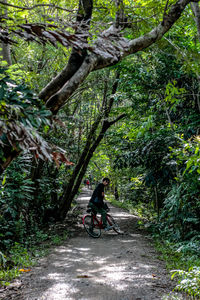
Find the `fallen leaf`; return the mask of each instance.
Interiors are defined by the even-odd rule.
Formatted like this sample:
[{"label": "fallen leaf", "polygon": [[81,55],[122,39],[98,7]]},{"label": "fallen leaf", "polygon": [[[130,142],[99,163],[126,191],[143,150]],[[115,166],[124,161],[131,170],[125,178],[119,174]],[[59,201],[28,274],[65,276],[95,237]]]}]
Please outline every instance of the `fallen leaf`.
[{"label": "fallen leaf", "polygon": [[77,278],[90,278],[90,276],[86,275],[77,275]]}]

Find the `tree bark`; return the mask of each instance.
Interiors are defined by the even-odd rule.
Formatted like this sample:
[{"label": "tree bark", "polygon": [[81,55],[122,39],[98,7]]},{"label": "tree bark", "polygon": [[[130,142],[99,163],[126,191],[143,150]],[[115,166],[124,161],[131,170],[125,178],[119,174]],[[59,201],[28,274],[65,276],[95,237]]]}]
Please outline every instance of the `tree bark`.
[{"label": "tree bark", "polygon": [[190,2],[190,5],[194,15],[197,28],[197,32],[199,43],[200,41],[200,11],[199,4],[197,3],[192,2],[191,4]]},{"label": "tree bark", "polygon": [[[8,65],[11,65],[12,63],[11,56],[11,52],[10,45],[8,43],[2,42],[2,49],[1,53],[2,51],[3,60],[7,62]],[[7,18],[7,10],[5,7],[4,14]],[[2,1],[6,4],[7,4],[7,0]],[[3,13],[2,14],[3,16]]]},{"label": "tree bark", "polygon": [[3,60],[7,62],[8,65],[11,65],[12,64],[11,55],[10,45],[3,42],[2,43],[2,52]]},{"label": "tree bark", "polygon": [[[41,99],[45,100],[45,102],[52,96],[60,90],[65,84],[78,70],[83,62],[85,57],[86,57],[86,50],[82,50],[78,51],[77,50],[73,48],[68,62],[66,66],[61,73],[56,76],[40,93],[39,96]],[[79,0],[79,7],[77,13],[76,22],[80,24],[79,25],[75,31],[75,33],[87,32],[88,31],[91,18],[92,14],[93,5],[93,1],[91,0]]]}]

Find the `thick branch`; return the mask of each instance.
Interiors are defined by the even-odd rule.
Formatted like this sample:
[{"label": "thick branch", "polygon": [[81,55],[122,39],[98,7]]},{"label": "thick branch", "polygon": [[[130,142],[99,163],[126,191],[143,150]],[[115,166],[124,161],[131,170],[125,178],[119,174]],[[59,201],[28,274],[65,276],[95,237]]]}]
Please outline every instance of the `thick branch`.
[{"label": "thick branch", "polygon": [[7,3],[3,2],[5,1],[0,1],[0,4],[11,7],[23,10],[30,10],[34,9],[38,7],[51,7],[57,9],[64,10],[62,11],[72,12],[72,10],[69,10],[59,6],[52,4],[36,4],[32,6],[28,7],[29,6],[20,6]]},{"label": "thick branch", "polygon": [[[186,6],[193,1],[189,0],[179,0],[173,5],[172,5],[168,13],[164,15],[163,20],[161,23],[148,33],[140,37],[130,41],[121,36],[120,32],[112,26],[107,30],[103,32],[101,36],[97,39],[95,53],[101,57],[97,66],[96,65],[96,69],[101,69],[111,65],[115,64],[123,58],[127,56],[138,52],[145,49],[150,46],[157,41],[161,39],[166,32],[168,32],[175,22],[178,20]],[[198,0],[192,2],[198,2]]]},{"label": "thick branch", "polygon": [[113,124],[117,122],[126,116],[125,112],[124,114],[123,114],[119,116],[115,119],[114,120],[109,122],[109,127],[113,125]]},{"label": "thick branch", "polygon": [[[11,51],[9,43],[2,42],[2,52],[3,60],[7,61],[7,64],[10,65],[12,64],[11,55]],[[6,18],[7,16],[7,9],[6,7],[4,14],[5,13]],[[7,0],[4,0],[3,3],[6,4],[7,4]],[[7,31],[5,31],[6,35],[7,37]]]},{"label": "thick branch", "polygon": [[195,20],[197,28],[198,39],[200,43],[200,11],[199,4],[197,3],[191,3],[190,6],[191,4],[191,8],[195,17]]},{"label": "thick branch", "polygon": [[[47,106],[51,109],[54,114],[63,106],[68,99],[73,93],[79,85],[79,84],[83,82],[87,75],[94,70],[101,69],[115,64],[125,57],[132,54],[145,49],[157,41],[161,39],[166,32],[170,30],[173,25],[178,19],[188,3],[189,4],[192,0],[179,0],[173,5],[172,5],[168,13],[164,17],[162,22],[151,31],[143,36],[130,41],[121,36],[120,32],[117,28],[112,26],[107,30],[103,32],[101,36],[97,40],[93,52],[84,58],[82,65],[79,67],[75,68],[76,72],[71,78],[64,86],[61,90],[58,91],[56,95],[52,96],[47,103]],[[49,88],[53,87],[53,85],[58,83],[58,79],[50,84]],[[63,80],[62,82],[66,80],[66,74],[62,71],[61,78],[63,75]],[[45,100],[44,96],[39,96]],[[199,2],[197,0],[192,2]],[[74,65],[70,63],[71,67]]]},{"label": "thick branch", "polygon": [[124,9],[123,0],[116,0],[117,11],[116,14],[115,22],[114,26],[117,28],[124,27]]},{"label": "thick branch", "polygon": [[63,87],[59,92],[51,97],[48,101],[46,105],[51,110],[53,114],[56,114],[60,108],[64,105],[66,101],[73,93],[78,87],[85,79],[88,75],[94,68],[97,62],[97,58],[95,55],[91,55],[87,57],[86,57],[84,61],[79,69]]},{"label": "thick branch", "polygon": [[[86,51],[85,49],[77,51],[77,50],[73,48],[70,57],[66,66],[61,73],[56,76],[39,94],[39,98],[43,99],[45,102],[52,96],[61,89],[66,82],[73,76],[80,67],[83,62],[86,55]],[[76,19],[77,24],[79,24],[75,32],[75,33],[79,33],[88,32],[93,8],[93,1],[91,0],[80,0],[79,2],[79,6]]]}]

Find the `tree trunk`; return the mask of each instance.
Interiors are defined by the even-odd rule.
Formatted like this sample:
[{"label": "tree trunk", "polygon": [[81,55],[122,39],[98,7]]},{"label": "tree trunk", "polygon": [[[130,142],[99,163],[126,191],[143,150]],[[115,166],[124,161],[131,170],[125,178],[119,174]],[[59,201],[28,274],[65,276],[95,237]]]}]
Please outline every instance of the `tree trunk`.
[{"label": "tree trunk", "polygon": [[[199,42],[200,42],[200,11],[199,4],[197,3],[192,2],[190,5],[191,5],[191,8],[193,12],[196,25],[197,29],[197,34]],[[200,106],[199,93],[196,98],[197,100],[197,104],[199,112],[200,112]],[[198,73],[197,75],[199,83],[199,87],[200,85],[200,77]]]},{"label": "tree trunk", "polygon": [[159,220],[159,211],[160,213],[159,205],[158,194],[157,183],[156,186],[154,188],[155,196],[155,200],[154,205],[157,213],[157,217]]},{"label": "tree trunk", "polygon": [[200,11],[199,4],[197,3],[191,2],[190,5],[192,10],[195,17],[195,21],[197,28],[197,32],[199,43],[200,41]]},{"label": "tree trunk", "polygon": [[[11,65],[12,64],[10,46],[8,43],[2,42],[2,49],[1,53],[2,51],[3,60],[7,62],[8,65]],[[7,11],[6,7],[3,13],[2,11],[2,15],[6,15],[4,16],[7,17]],[[7,0],[2,1],[6,4],[7,2]]]},{"label": "tree trunk", "polygon": [[2,43],[2,52],[3,60],[7,62],[8,65],[11,65],[12,63],[11,56],[10,45],[3,42]]},{"label": "tree trunk", "polygon": [[[114,101],[114,97],[112,96],[116,93],[118,85],[120,73],[118,71],[112,87],[112,94],[108,100],[106,95],[108,87],[107,82],[107,78],[105,81],[102,105],[100,112],[92,126],[89,133],[85,146],[77,164],[69,181],[60,200],[60,203],[58,215],[60,219],[64,219],[67,213],[71,206],[72,201],[77,193],[90,161],[92,157],[94,152],[100,143],[104,136],[107,129],[124,116],[124,115],[119,116],[118,118],[111,122],[108,122],[108,118]],[[104,119],[101,130],[98,136],[94,142],[94,137],[100,123],[102,119]]]},{"label": "tree trunk", "polygon": [[[67,65],[62,72],[43,89],[39,95],[39,97],[45,101],[47,108],[51,110],[53,114],[56,114],[65,104],[71,96],[92,71],[105,68],[116,64],[125,57],[143,50],[147,48],[157,41],[161,39],[166,32],[168,32],[173,25],[179,18],[187,5],[192,2],[197,2],[200,0],[177,0],[176,3],[170,6],[168,13],[164,12],[163,20],[154,28],[151,31],[144,35],[131,40],[126,39],[123,35],[121,24],[121,21],[123,24],[123,7],[121,6],[117,9],[116,24],[115,24],[100,34],[100,35],[93,44],[92,51],[87,53],[84,49],[78,52],[74,49],[73,49]],[[93,0],[80,0],[77,17],[77,21],[79,24],[76,32],[88,33],[91,16],[92,16],[93,4]],[[1,163],[1,172],[8,166],[10,161],[14,158],[12,154],[12,148],[9,153],[7,150],[7,157],[9,157],[5,164]],[[117,5],[122,4],[122,0],[117,0]]]},{"label": "tree trunk", "polygon": [[61,203],[59,209],[58,216],[59,214],[59,219],[63,220],[65,217],[71,206],[71,204],[74,198],[77,193],[80,186],[83,178],[87,169],[89,163],[92,157],[94,152],[100,143],[104,136],[107,130],[116,122],[125,116],[126,115],[122,115],[112,122],[104,121],[103,124],[101,131],[96,139],[93,143],[88,149],[88,151],[84,151],[84,155],[83,160],[79,160],[79,163],[78,168],[75,169],[76,172],[73,173],[72,177],[67,186],[61,199]]},{"label": "tree trunk", "polygon": [[117,186],[115,186],[114,191],[115,200],[119,200],[119,195]]}]

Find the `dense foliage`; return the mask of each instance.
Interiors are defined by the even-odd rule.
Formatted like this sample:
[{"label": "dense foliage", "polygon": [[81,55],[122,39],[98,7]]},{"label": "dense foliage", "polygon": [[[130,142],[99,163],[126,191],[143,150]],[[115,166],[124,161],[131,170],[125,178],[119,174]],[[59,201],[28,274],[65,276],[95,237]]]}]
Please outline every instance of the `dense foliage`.
[{"label": "dense foliage", "polygon": [[[200,133],[199,67],[198,62],[200,49],[196,25],[192,10],[188,6],[180,18],[165,37],[149,48],[131,55],[107,68],[90,73],[69,97],[66,104],[53,116],[44,101],[36,96],[65,65],[74,49],[84,57],[86,50],[95,52],[93,47],[98,35],[107,28],[107,24],[113,23],[120,7],[114,6],[114,1],[95,0],[90,31],[81,38],[72,34],[85,27],[84,21],[78,30],[74,11],[78,9],[78,1],[53,1],[29,1],[29,6],[24,6],[24,1],[17,0],[6,7],[1,3],[1,30],[5,33],[1,37],[3,51],[9,36],[12,52],[8,52],[13,63],[1,61],[0,78],[0,157],[2,170],[0,196],[0,267],[10,269],[15,263],[12,252],[22,252],[21,243],[29,248],[33,241],[33,235],[40,235],[46,225],[62,218],[63,206],[67,213],[85,178],[89,178],[93,186],[104,176],[111,177],[110,199],[145,218],[144,227],[149,229],[155,238],[163,239],[164,246],[172,251],[165,256],[176,255],[178,263],[171,268],[177,269],[174,274],[180,278],[179,289],[198,296],[199,275],[200,225]],[[176,1],[155,1],[145,0],[131,1],[125,0],[124,5],[124,14],[128,16],[124,26],[124,37],[130,40],[146,33],[158,24]],[[117,44],[115,39],[109,49],[106,44],[99,46],[99,54],[103,53],[109,56]],[[62,154],[66,152],[70,162]],[[28,21],[24,28],[24,17]],[[69,46],[75,47],[70,53]],[[7,155],[8,147],[12,154]],[[25,249],[24,256],[28,255]]]}]

